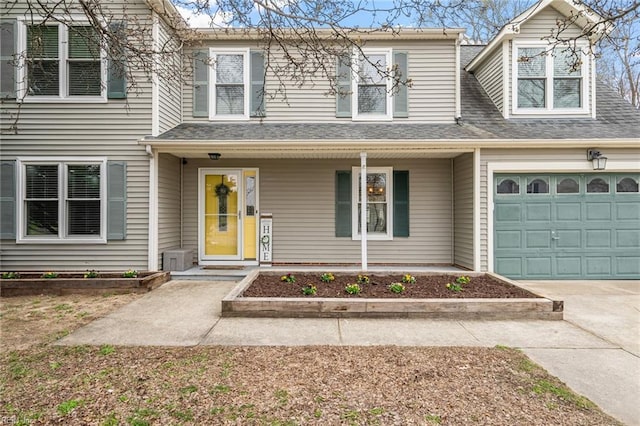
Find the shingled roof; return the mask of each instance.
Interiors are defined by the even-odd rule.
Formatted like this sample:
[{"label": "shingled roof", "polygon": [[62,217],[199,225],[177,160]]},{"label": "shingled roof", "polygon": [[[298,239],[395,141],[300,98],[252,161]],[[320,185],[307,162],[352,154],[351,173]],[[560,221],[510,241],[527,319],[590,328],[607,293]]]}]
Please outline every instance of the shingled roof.
[{"label": "shingled roof", "polygon": [[597,118],[505,119],[494,105],[473,74],[466,72],[464,68],[484,47],[463,45],[461,49],[461,95],[462,121],[458,124],[409,123],[393,122],[383,123],[355,122],[313,123],[227,122],[184,123],[158,136],[155,140],[226,141],[356,140],[446,140],[450,141],[485,140],[603,139],[627,139],[640,138],[640,112],[603,85],[597,83]]}]

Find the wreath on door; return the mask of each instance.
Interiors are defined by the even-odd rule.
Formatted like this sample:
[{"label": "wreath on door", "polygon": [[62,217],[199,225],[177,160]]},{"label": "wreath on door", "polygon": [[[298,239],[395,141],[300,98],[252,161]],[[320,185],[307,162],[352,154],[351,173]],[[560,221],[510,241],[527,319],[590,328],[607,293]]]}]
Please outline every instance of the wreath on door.
[{"label": "wreath on door", "polygon": [[218,206],[219,220],[218,227],[219,231],[227,231],[227,198],[230,192],[230,188],[224,184],[225,175],[221,176],[221,183],[215,186],[215,193],[219,200]]}]

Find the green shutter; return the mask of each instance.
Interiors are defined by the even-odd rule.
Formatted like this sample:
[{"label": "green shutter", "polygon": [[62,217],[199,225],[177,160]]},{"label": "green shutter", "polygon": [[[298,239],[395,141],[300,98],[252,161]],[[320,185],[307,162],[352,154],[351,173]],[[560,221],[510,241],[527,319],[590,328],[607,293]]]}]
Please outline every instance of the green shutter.
[{"label": "green shutter", "polygon": [[409,237],[409,171],[394,171],[393,178],[393,233],[394,237]]},{"label": "green shutter", "polygon": [[0,20],[0,98],[7,99],[15,99],[16,95],[15,78],[16,68],[14,64],[15,56],[17,50],[16,41],[16,20]]},{"label": "green shutter", "polygon": [[397,118],[406,118],[409,116],[408,111],[408,86],[405,84],[408,78],[408,54],[405,52],[394,52],[393,59],[394,65],[397,65],[396,73],[396,77],[400,82],[394,91],[393,96],[394,97],[393,102],[394,105],[393,116]]},{"label": "green shutter", "polygon": [[16,239],[16,170],[15,161],[0,161],[0,239]]},{"label": "green shutter", "polygon": [[336,237],[352,237],[352,227],[351,188],[351,171],[336,171],[335,212],[335,233]]},{"label": "green shutter", "polygon": [[265,64],[264,53],[261,51],[252,51],[250,58],[250,76],[251,82],[250,117],[265,117],[265,98],[264,94],[265,76]]},{"label": "green shutter", "polygon": [[336,70],[336,117],[352,117],[351,108],[351,89],[352,91],[351,82],[351,73],[350,58],[347,56],[342,56],[337,59]]},{"label": "green shutter", "polygon": [[126,237],[126,162],[114,161],[107,161],[107,240],[124,240]]},{"label": "green shutter", "polygon": [[125,47],[126,43],[126,22],[122,21],[112,22],[109,26],[112,39],[114,39],[113,45],[109,49],[108,73],[107,86],[107,95],[108,99],[125,99],[127,94],[127,87],[126,72],[127,68]]},{"label": "green shutter", "polygon": [[209,117],[209,112],[208,108],[209,102],[208,75],[209,75],[208,52],[209,51],[203,50],[201,51],[195,51],[193,55],[193,108],[192,115],[195,117]]}]

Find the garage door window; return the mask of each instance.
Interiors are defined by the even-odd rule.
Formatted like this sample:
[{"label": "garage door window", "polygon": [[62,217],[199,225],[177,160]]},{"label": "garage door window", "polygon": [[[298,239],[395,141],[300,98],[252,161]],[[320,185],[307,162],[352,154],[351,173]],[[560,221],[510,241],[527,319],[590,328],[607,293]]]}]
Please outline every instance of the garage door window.
[{"label": "garage door window", "polygon": [[563,178],[559,179],[556,187],[557,194],[576,194],[580,192],[580,186],[577,180],[572,178]]},{"label": "garage door window", "polygon": [[639,193],[639,185],[638,180],[630,177],[620,177],[617,182],[616,189],[616,193]]},{"label": "garage door window", "polygon": [[548,178],[529,178],[527,186],[527,194],[549,194],[549,187]]},{"label": "garage door window", "polygon": [[597,177],[589,180],[587,184],[587,193],[609,193],[609,185],[608,180],[601,178]]},{"label": "garage door window", "polygon": [[520,191],[519,186],[518,179],[505,178],[499,181],[496,190],[498,194],[519,194]]}]

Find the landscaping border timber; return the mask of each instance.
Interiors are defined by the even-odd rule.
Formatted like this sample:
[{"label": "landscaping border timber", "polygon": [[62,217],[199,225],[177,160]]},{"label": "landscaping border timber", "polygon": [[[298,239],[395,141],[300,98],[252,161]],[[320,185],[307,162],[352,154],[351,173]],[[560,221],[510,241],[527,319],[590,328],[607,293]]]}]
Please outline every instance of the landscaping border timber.
[{"label": "landscaping border timber", "polygon": [[[563,320],[563,302],[551,300],[538,295],[538,298],[512,298],[426,299],[396,298],[392,299],[372,298],[330,298],[302,297],[291,298],[273,297],[242,297],[243,292],[250,286],[261,271],[256,270],[247,275],[222,301],[222,317],[278,317],[301,318],[416,318],[480,320],[532,319]],[[517,283],[494,274],[487,274],[494,278],[516,286]]]}]

